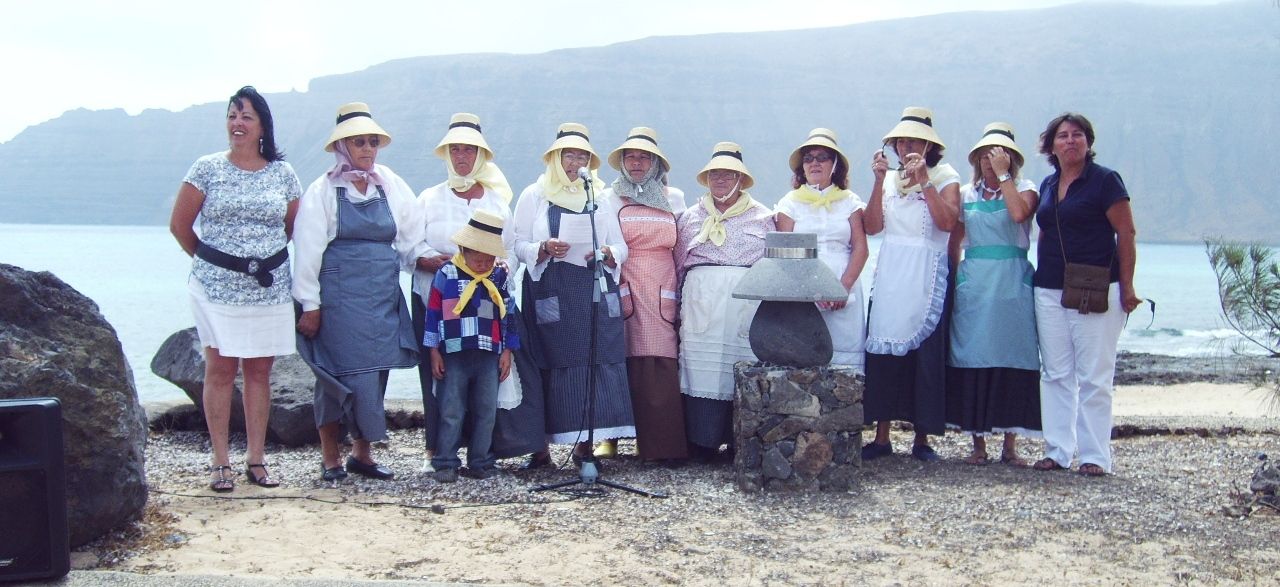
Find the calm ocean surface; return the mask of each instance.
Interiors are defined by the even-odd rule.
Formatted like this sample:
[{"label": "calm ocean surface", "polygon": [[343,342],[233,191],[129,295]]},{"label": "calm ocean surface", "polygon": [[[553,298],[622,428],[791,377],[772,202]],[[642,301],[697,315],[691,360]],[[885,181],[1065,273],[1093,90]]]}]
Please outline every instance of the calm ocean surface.
[{"label": "calm ocean surface", "polygon": [[[181,398],[181,390],[150,373],[149,363],[154,353],[170,334],[193,325],[185,285],[190,263],[164,227],[39,225],[0,224],[0,262],[35,271],[50,271],[94,301],[117,332],[132,368],[142,402]],[[1145,306],[1133,314],[1120,341],[1121,349],[1172,355],[1218,354],[1228,352],[1237,337],[1221,319],[1214,276],[1201,245],[1140,244],[1136,283],[1138,294],[1157,300],[1158,309],[1153,326],[1146,328],[1152,316]],[[416,371],[404,370],[393,372],[389,397],[419,398]],[[879,239],[872,239],[873,257],[863,278],[869,283]]]}]

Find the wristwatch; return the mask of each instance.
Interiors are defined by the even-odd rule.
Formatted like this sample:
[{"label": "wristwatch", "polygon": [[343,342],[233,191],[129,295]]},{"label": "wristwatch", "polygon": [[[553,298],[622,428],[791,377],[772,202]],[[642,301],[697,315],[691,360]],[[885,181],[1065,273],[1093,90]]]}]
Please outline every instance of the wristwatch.
[{"label": "wristwatch", "polygon": [[999,183],[1003,183],[1003,182],[1011,180],[1012,177],[1008,172],[1001,174],[997,177]]}]

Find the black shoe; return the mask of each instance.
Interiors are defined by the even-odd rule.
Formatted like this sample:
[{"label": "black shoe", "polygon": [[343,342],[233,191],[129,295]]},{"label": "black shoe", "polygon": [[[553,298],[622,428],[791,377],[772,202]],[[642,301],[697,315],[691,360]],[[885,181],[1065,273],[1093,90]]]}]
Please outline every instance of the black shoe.
[{"label": "black shoe", "polygon": [[912,456],[917,459],[924,462],[936,462],[942,459],[928,444],[919,444],[912,447]]},{"label": "black shoe", "polygon": [[438,483],[455,483],[458,479],[459,474],[457,469],[453,468],[446,468],[435,471],[432,476]]},{"label": "black shoe", "polygon": [[349,457],[346,462],[346,468],[352,472],[370,478],[384,480],[388,480],[394,478],[394,473],[386,467],[377,463],[369,464],[364,463],[353,457]]},{"label": "black shoe", "polygon": [[544,468],[551,468],[555,466],[549,453],[544,453],[540,454],[534,453],[529,459],[520,469],[524,471],[531,471]]},{"label": "black shoe", "polygon": [[329,482],[339,481],[346,478],[348,475],[347,471],[341,466],[330,468],[326,468],[322,462],[321,467],[322,473],[322,480]]},{"label": "black shoe", "polygon": [[888,443],[882,444],[870,442],[862,446],[861,453],[861,459],[864,461],[871,461],[883,457],[893,455],[892,446]]},{"label": "black shoe", "polygon": [[458,471],[460,475],[471,479],[482,480],[496,476],[499,472],[495,467],[477,468],[464,467]]}]

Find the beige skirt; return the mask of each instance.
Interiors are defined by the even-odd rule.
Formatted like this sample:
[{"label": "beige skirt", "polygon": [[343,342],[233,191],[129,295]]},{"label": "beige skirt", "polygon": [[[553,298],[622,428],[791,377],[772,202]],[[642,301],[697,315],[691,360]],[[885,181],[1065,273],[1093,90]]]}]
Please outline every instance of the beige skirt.
[{"label": "beige skirt", "polygon": [[292,303],[268,305],[231,305],[217,303],[209,300],[202,285],[193,277],[188,283],[194,319],[202,347],[215,348],[222,357],[251,358],[291,355],[296,352],[294,312]]}]

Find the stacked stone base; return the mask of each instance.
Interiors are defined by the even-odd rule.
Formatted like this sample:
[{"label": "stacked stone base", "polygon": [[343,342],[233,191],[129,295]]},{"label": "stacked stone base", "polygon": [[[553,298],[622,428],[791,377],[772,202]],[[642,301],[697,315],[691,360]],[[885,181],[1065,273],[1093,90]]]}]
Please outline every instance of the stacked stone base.
[{"label": "stacked stone base", "polygon": [[737,485],[741,491],[848,491],[854,487],[861,465],[860,450],[862,443],[864,378],[852,368],[836,366],[797,368],[739,361],[735,366],[736,399],[734,413],[734,428],[737,451],[734,462]]}]

